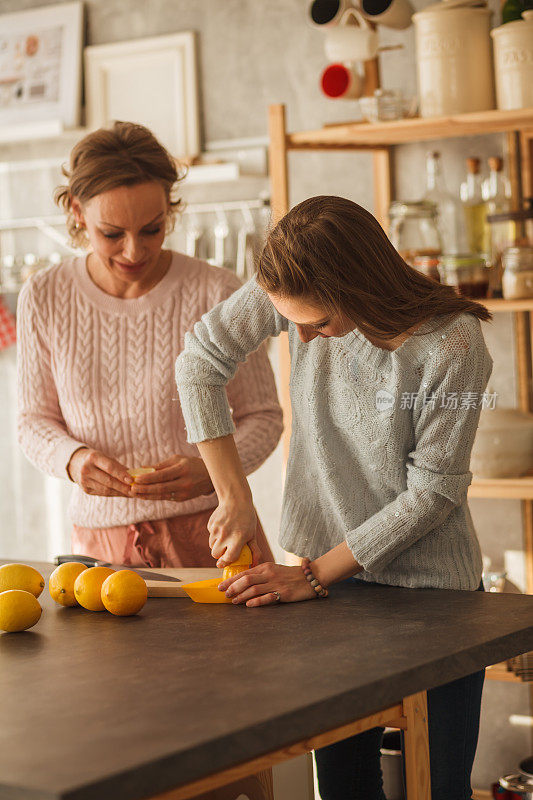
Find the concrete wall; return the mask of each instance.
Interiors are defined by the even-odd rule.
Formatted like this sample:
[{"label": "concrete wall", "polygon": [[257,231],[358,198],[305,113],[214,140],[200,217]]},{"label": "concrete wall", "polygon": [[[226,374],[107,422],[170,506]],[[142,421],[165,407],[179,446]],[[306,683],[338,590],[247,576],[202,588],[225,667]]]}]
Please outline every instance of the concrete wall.
[{"label": "concrete wall", "polygon": [[[320,95],[317,79],[326,61],[323,51],[323,34],[307,25],[305,0],[225,0],[126,0],[87,0],[86,43],[98,44],[193,29],[198,33],[202,129],[204,141],[266,135],[268,103],[286,102],[290,130],[318,127],[324,123],[358,118],[357,102],[330,102]],[[489,683],[485,691],[481,737],[474,775],[474,785],[485,789],[504,772],[514,771],[520,759],[530,754],[529,730],[509,726],[509,713],[525,713],[528,700],[527,687]],[[30,469],[17,459],[15,470],[10,458],[1,461],[3,491],[16,492],[16,505],[4,494],[1,507],[9,509],[0,542],[4,553],[26,558],[41,556],[43,548],[38,527],[43,501],[59,523],[65,488],[52,481],[33,502],[30,487],[35,480]],[[292,154],[291,159],[291,203],[314,194],[341,194],[371,209],[373,204],[371,157],[361,154]],[[396,153],[395,174],[398,198],[418,199],[424,187],[424,155],[430,146],[440,148],[449,189],[456,191],[463,174],[464,158],[470,155],[489,156],[503,153],[504,138],[493,136],[400,147]],[[503,550],[522,548],[520,505],[515,501],[472,501],[472,511],[484,552],[492,558],[494,568],[503,564]],[[499,394],[499,405],[514,405],[516,391],[511,317],[503,314],[486,327],[487,340],[496,365],[490,387]],[[382,31],[383,44],[401,44],[404,48],[382,56],[382,82],[386,88],[401,88],[409,95],[416,91],[413,29],[404,32]],[[281,491],[281,457],[279,449],[252,480],[259,510],[271,541],[275,543]],[[59,142],[36,142],[0,146],[0,161],[50,155],[66,155],[71,143],[67,138]],[[10,353],[0,358],[0,397],[11,403],[13,363]],[[49,4],[32,0],[0,0],[0,14]],[[58,548],[64,533],[53,527],[45,536]],[[211,190],[196,188],[196,198],[209,199]],[[30,184],[17,189],[27,191],[28,203],[35,190]],[[2,431],[2,446],[7,448],[10,428]],[[427,4],[424,0],[414,0],[417,9]],[[228,196],[243,189],[228,187]],[[3,417],[9,426],[9,413]]]}]

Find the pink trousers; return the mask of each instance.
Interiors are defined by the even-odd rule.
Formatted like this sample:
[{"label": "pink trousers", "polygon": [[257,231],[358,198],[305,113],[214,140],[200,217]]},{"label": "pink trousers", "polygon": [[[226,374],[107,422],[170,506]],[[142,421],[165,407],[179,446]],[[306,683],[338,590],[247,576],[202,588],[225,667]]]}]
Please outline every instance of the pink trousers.
[{"label": "pink trousers", "polygon": [[[105,528],[85,528],[74,525],[71,536],[72,554],[82,554],[112,563],[130,566],[169,567],[216,567],[216,560],[211,556],[207,523],[214,510],[210,510],[154,521],[146,521],[128,525]],[[256,539],[262,554],[262,561],[275,561],[261,525],[258,519]]]}]

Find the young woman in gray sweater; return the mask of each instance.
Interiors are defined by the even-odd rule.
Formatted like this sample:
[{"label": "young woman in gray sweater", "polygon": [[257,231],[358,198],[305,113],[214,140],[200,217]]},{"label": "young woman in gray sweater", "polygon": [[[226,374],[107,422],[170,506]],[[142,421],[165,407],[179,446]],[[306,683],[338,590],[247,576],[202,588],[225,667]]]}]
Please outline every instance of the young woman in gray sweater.
[{"label": "young woman in gray sweater", "polygon": [[[492,317],[482,304],[457,295],[454,289],[437,283],[408,266],[398,254],[373,216],[355,203],[339,197],[320,196],[301,202],[270,232],[253,279],[196,323],[176,364],[176,379],[190,442],[197,443],[220,501],[209,522],[211,552],[222,568],[236,559],[244,543],[250,544],[256,565],[259,553],[255,538],[256,519],[251,495],[233,440],[234,427],[224,387],[239,366],[267,338],[288,331],[291,360],[292,429],[283,503],[280,544],[303,559],[300,567],[263,563],[219,585],[233,601],[250,607],[324,597],[330,584],[349,579],[399,586],[476,590],[481,587],[482,557],[467,503],[470,455],[492,366],[479,323]],[[468,800],[471,796],[470,775],[477,742],[483,671],[428,692],[432,800]],[[384,800],[378,754],[383,730],[378,728],[316,752],[321,797],[325,800]]]}]

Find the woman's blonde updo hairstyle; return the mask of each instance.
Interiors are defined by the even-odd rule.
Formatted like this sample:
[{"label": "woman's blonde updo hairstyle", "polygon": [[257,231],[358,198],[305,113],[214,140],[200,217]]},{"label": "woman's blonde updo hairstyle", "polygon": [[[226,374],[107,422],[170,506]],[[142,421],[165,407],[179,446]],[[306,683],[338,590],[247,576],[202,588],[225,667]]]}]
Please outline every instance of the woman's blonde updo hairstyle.
[{"label": "woman's blonde updo hairstyle", "polygon": [[73,244],[78,247],[88,246],[86,231],[77,225],[72,209],[72,200],[75,196],[82,205],[98,195],[118,187],[154,181],[160,183],[164,188],[169,204],[168,231],[172,231],[176,213],[181,205],[181,200],[173,197],[174,185],[185,177],[187,168],[175,160],[148,129],[140,124],[116,121],[110,128],[101,128],[87,135],[73,147],[71,154],[69,168],[63,167],[62,171],[69,184],[57,187],[54,197],[55,201],[67,214],[67,229]]}]

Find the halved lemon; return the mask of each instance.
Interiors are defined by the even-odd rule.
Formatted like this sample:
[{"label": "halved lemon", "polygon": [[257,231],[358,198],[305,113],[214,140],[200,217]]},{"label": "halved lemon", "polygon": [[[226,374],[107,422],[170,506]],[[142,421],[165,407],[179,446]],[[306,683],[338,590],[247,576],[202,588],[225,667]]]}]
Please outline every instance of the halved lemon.
[{"label": "halved lemon", "polygon": [[230,566],[242,565],[251,566],[253,559],[251,550],[246,543],[243,547],[239,556]]}]

